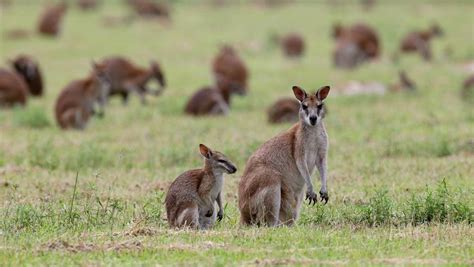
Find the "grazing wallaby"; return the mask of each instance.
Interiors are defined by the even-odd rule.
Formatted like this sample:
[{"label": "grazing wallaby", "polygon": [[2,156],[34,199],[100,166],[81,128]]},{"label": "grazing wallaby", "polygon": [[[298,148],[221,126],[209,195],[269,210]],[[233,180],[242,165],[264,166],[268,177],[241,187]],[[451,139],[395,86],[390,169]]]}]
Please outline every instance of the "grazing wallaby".
[{"label": "grazing wallaby", "polygon": [[[231,161],[224,155],[217,151],[213,151],[201,143],[199,147],[201,155],[204,157],[205,163],[203,169],[196,169],[187,171],[176,178],[169,188],[165,201],[166,205],[167,217],[170,227],[189,227],[195,229],[210,229],[218,218],[219,222],[223,217],[222,196],[223,180],[223,174],[226,173],[230,174],[234,173],[238,170]],[[216,202],[219,209],[216,213]]]},{"label": "grazing wallaby", "polygon": [[55,5],[46,7],[46,8],[41,15],[38,24],[38,29],[37,27],[39,33],[48,36],[55,37],[60,33],[61,29],[61,24],[64,16],[67,10],[67,6],[66,2],[62,2]]},{"label": "grazing wallaby", "polygon": [[[156,61],[151,61],[149,70],[135,65],[126,58],[116,56],[104,59],[101,64],[105,66],[105,70],[107,75],[110,79],[111,84],[110,95],[121,95],[124,104],[127,104],[129,93],[136,93],[140,97],[142,104],[146,104],[146,100],[145,95],[148,94],[159,95],[163,90],[166,84],[163,72],[160,66]],[[159,89],[150,90],[147,86],[150,81],[156,80],[160,87]]]},{"label": "grazing wallaby", "polygon": [[408,76],[405,71],[400,71],[399,74],[399,82],[394,84],[390,85],[389,89],[394,92],[403,91],[407,90],[410,91],[416,90],[416,85],[414,81],[408,77]]},{"label": "grazing wallaby", "polygon": [[400,46],[400,51],[404,53],[409,53],[418,52],[422,56],[424,60],[429,61],[431,60],[432,56],[430,45],[430,40],[434,37],[439,37],[443,35],[442,29],[437,24],[433,24],[431,28],[425,31],[421,31],[411,32],[406,35],[402,40]]},{"label": "grazing wallaby", "polygon": [[15,70],[24,80],[27,84],[29,89],[29,93],[33,96],[42,96],[43,92],[43,82],[42,73],[40,69],[39,65],[31,56],[25,55],[20,55],[11,60],[11,64]]},{"label": "grazing wallaby", "polygon": [[293,98],[285,97],[286,98],[281,98],[276,101],[273,105],[271,105],[267,112],[268,116],[268,121],[271,123],[279,123],[296,122],[298,121],[300,104],[297,100]]},{"label": "grazing wallaby", "polygon": [[63,89],[58,98],[56,103],[55,110],[56,119],[59,125],[63,129],[76,129],[81,130],[85,129],[88,121],[93,114],[103,115],[103,110],[107,97],[110,86],[110,82],[106,74],[104,65],[94,63],[92,72],[88,78],[74,81],[69,84]]},{"label": "grazing wallaby", "polygon": [[366,61],[377,58],[380,52],[380,47],[376,31],[369,26],[364,24],[357,24],[347,27],[343,27],[338,24],[333,27],[333,36],[336,40],[336,47],[333,54],[333,61],[336,67],[345,68],[353,68]]},{"label": "grazing wallaby", "polygon": [[17,73],[13,72],[0,68],[0,107],[9,107],[17,105],[25,105],[27,101],[28,91],[28,86],[24,81]]},{"label": "grazing wallaby", "polygon": [[323,100],[329,95],[330,86],[321,87],[316,93],[308,95],[304,90],[297,86],[293,86],[293,92],[300,103],[299,116],[299,122],[289,129],[264,143],[249,159],[239,184],[239,207],[241,215],[241,223],[247,225],[252,224],[274,226],[282,224],[291,225],[295,223],[298,218],[306,187],[306,199],[314,205],[317,201],[317,195],[314,191],[311,179],[312,174],[316,167],[320,172],[322,186],[320,192],[321,198],[327,203],[329,198],[326,185],[327,171],[328,138],[323,121],[324,105]]},{"label": "grazing wallaby", "polygon": [[283,52],[287,57],[299,57],[303,55],[305,50],[305,46],[304,39],[300,34],[296,33],[289,33],[282,36],[277,36],[275,37],[275,41],[280,45]]},{"label": "grazing wallaby", "polygon": [[83,10],[91,10],[97,7],[98,5],[98,0],[77,0],[77,6]]},{"label": "grazing wallaby", "polygon": [[202,88],[192,95],[188,101],[185,107],[185,113],[191,115],[197,116],[212,115],[226,115],[230,108],[230,90],[225,87],[211,87],[207,86]]},{"label": "grazing wallaby", "polygon": [[236,93],[241,95],[245,95],[248,89],[247,86],[248,74],[247,69],[243,61],[232,47],[228,45],[224,45],[218,54],[214,59],[212,65],[213,74],[218,87],[229,87],[232,93]]},{"label": "grazing wallaby", "polygon": [[168,6],[167,6],[163,3],[158,3],[148,0],[128,0],[128,4],[133,8],[138,15],[145,17],[158,17],[169,18],[169,14],[170,14]]}]

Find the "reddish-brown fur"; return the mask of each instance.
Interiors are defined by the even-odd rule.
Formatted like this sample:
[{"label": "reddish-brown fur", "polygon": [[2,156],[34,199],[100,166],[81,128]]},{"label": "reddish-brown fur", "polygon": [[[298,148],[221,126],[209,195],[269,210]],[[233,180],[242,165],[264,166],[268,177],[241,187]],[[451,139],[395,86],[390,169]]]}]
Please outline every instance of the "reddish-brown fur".
[{"label": "reddish-brown fur", "polygon": [[380,53],[380,47],[378,35],[374,29],[367,25],[363,24],[354,24],[354,25],[346,27],[339,25],[334,26],[333,32],[333,36],[336,40],[336,48],[333,56],[334,62],[337,67],[350,68],[354,67],[361,63],[378,57]]},{"label": "reddish-brown fur", "polygon": [[248,90],[247,86],[248,74],[247,68],[242,60],[237,53],[231,46],[227,45],[223,46],[218,54],[214,59],[212,64],[212,68],[215,80],[218,87],[227,87],[231,88],[231,93],[245,94]]},{"label": "reddish-brown fur", "polygon": [[11,63],[16,72],[21,76],[28,85],[29,93],[33,96],[42,96],[43,92],[43,79],[41,70],[38,63],[31,56],[25,55],[20,55],[11,61]]},{"label": "reddish-brown fur", "polygon": [[63,129],[76,129],[80,130],[85,129],[88,121],[96,112],[94,107],[96,104],[103,105],[104,101],[104,85],[106,77],[103,70],[103,66],[96,65],[94,70],[89,77],[80,80],[76,80],[68,84],[62,91],[57,99],[55,109],[55,114],[58,125]]},{"label": "reddish-brown fur", "polygon": [[158,3],[148,0],[128,0],[129,5],[133,8],[138,15],[146,17],[155,17],[153,16],[160,17],[169,18],[169,10],[168,6],[163,3]]},{"label": "reddish-brown fur", "polygon": [[410,53],[417,52],[427,61],[431,60],[432,56],[430,45],[430,40],[434,37],[442,36],[442,31],[440,27],[435,24],[430,29],[423,31],[410,32],[403,38],[400,44],[400,50],[405,53]]},{"label": "reddish-brown fur", "polygon": [[300,104],[296,99],[288,97],[278,99],[267,111],[268,117],[268,121],[271,123],[278,123],[297,122],[299,117],[299,112]]},{"label": "reddish-brown fur", "polygon": [[90,10],[96,8],[98,5],[98,0],[77,0],[77,5],[83,10]]},{"label": "reddish-brown fur", "polygon": [[[101,63],[105,66],[107,75],[111,81],[111,86],[110,95],[121,95],[125,104],[127,100],[129,93],[135,92],[140,96],[143,103],[146,103],[145,94],[152,93],[158,95],[166,85],[164,76],[160,66],[157,62],[152,61],[150,68],[146,69],[135,65],[129,60],[123,57],[115,56],[113,57],[105,58]],[[147,84],[154,79],[159,83],[162,88],[151,91],[147,88]]]},{"label": "reddish-brown fur", "polygon": [[305,50],[305,45],[303,37],[300,34],[296,33],[289,33],[279,38],[279,42],[282,49],[285,55],[289,57],[299,57],[303,55]]},{"label": "reddish-brown fur", "polygon": [[55,5],[46,7],[46,8],[41,15],[39,20],[37,29],[39,33],[45,35],[53,37],[57,36],[61,30],[61,25],[65,14],[67,10],[67,5],[64,1]]},{"label": "reddish-brown fur", "polygon": [[8,71],[4,69],[0,68],[0,107],[10,107],[16,105],[25,105],[27,101],[28,90],[27,85],[19,75],[13,72]]},{"label": "reddish-brown fur", "polygon": [[193,95],[188,101],[185,108],[185,113],[191,115],[197,116],[210,115],[225,115],[229,109],[230,103],[230,92],[227,88],[211,87],[207,86],[202,88],[195,93]]}]

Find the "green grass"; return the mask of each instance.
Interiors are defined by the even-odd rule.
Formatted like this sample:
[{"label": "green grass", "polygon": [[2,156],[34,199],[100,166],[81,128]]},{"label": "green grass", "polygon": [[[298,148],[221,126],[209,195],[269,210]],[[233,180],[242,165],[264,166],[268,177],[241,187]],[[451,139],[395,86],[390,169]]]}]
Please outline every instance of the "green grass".
[{"label": "green grass", "polygon": [[[270,10],[243,3],[219,9],[182,0],[173,6],[172,23],[169,27],[150,21],[138,21],[128,27],[106,28],[100,23],[103,16],[127,14],[127,10],[117,2],[109,1],[98,12],[84,13],[72,7],[66,17],[63,35],[57,40],[35,37],[21,41],[0,40],[0,60],[4,62],[18,53],[32,53],[41,64],[46,77],[46,95],[42,99],[31,99],[26,109],[0,110],[0,265],[153,265],[160,264],[237,265],[290,264],[305,265],[348,264],[355,265],[414,265],[427,264],[472,265],[474,252],[473,208],[474,204],[474,110],[472,103],[461,98],[460,86],[467,75],[459,66],[474,57],[473,35],[474,5],[464,1],[453,3],[426,2],[397,4],[384,1],[369,13],[360,12],[356,5],[332,7],[323,2],[313,3],[307,1]],[[248,157],[266,140],[286,129],[290,125],[267,125],[265,109],[280,96],[292,96],[291,86],[297,84],[312,91],[326,84],[334,86],[352,79],[393,83],[399,69],[405,69],[416,82],[419,90],[415,93],[388,94],[383,96],[328,97],[329,114],[325,120],[330,140],[328,188],[331,201],[326,205],[303,206],[299,223],[293,228],[246,228],[239,226],[236,187]],[[56,125],[53,114],[54,103],[61,89],[70,81],[88,75],[91,60],[113,54],[127,55],[145,66],[151,58],[159,60],[163,66],[169,86],[160,98],[149,97],[148,106],[142,106],[135,96],[125,108],[118,99],[111,102],[103,119],[94,118],[85,132],[61,131]],[[197,149],[200,142],[224,153],[235,162],[239,170],[235,175],[227,176],[224,191],[225,219],[212,230],[199,232],[168,230],[163,202],[167,187],[181,172],[203,165]],[[228,117],[195,119],[183,115],[184,102],[197,88],[211,83],[210,62],[222,42],[234,43],[248,65],[251,74],[249,95],[233,99],[232,111]],[[374,26],[382,36],[383,54],[380,60],[350,72],[333,69],[331,62],[330,26],[337,21],[344,23],[364,21]],[[415,28],[425,28],[434,20],[439,21],[447,36],[433,42],[434,62],[426,63],[416,56],[406,56],[397,64],[391,64],[390,57],[403,33]],[[32,29],[41,8],[37,3],[21,1],[0,13],[0,31],[19,28]],[[300,61],[288,61],[268,40],[273,32],[299,31],[306,37],[308,51]],[[449,46],[455,49],[453,55],[447,58],[442,51]],[[319,184],[317,173],[313,178],[316,188]]]}]

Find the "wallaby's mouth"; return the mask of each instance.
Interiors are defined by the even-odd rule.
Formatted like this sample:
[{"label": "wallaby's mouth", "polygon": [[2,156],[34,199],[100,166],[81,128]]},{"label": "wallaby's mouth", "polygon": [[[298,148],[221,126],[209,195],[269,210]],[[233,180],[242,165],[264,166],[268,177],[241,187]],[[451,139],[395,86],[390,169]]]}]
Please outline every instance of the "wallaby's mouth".
[{"label": "wallaby's mouth", "polygon": [[231,174],[235,173],[237,170],[238,169],[234,166],[230,165],[226,165],[225,168],[228,173]]}]

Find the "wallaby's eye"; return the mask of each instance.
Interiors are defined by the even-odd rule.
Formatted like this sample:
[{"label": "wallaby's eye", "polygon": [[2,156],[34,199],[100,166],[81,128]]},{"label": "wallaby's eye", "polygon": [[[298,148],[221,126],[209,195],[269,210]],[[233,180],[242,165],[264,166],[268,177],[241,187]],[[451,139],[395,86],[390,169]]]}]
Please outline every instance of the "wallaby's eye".
[{"label": "wallaby's eye", "polygon": [[219,163],[226,163],[226,161],[224,160],[218,160]]},{"label": "wallaby's eye", "polygon": [[323,104],[319,104],[317,107],[318,109],[322,109],[323,108]]},{"label": "wallaby's eye", "polygon": [[307,110],[308,106],[304,104],[302,106],[303,110]]}]

